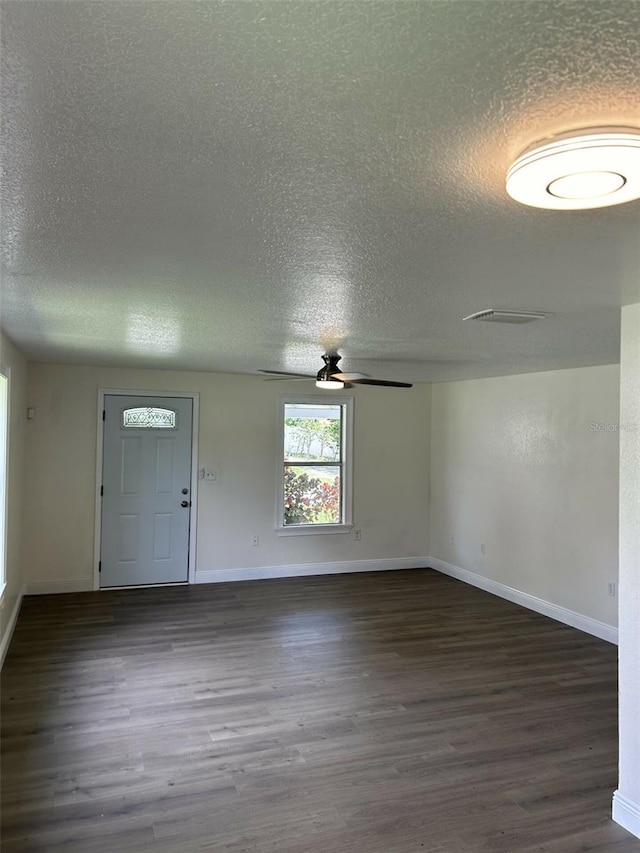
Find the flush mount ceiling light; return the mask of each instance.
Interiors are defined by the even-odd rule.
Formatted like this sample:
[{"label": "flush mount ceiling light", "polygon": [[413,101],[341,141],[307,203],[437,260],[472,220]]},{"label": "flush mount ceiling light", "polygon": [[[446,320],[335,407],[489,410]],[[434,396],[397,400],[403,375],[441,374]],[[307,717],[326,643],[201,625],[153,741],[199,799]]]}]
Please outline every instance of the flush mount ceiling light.
[{"label": "flush mount ceiling light", "polygon": [[526,150],[513,164],[507,173],[506,188],[511,197],[524,204],[540,208],[566,210],[595,208],[616,205],[640,198],[640,130],[631,128],[590,128],[559,135],[548,141],[543,141]]}]

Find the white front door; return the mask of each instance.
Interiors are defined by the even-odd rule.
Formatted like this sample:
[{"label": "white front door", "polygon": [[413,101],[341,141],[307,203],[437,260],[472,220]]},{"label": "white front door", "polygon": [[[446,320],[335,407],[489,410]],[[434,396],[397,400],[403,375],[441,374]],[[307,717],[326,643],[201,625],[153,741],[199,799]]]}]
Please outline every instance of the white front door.
[{"label": "white front door", "polygon": [[192,400],[188,398],[116,395],[105,395],[100,574],[100,587],[184,582],[188,581],[188,556],[191,494]]}]

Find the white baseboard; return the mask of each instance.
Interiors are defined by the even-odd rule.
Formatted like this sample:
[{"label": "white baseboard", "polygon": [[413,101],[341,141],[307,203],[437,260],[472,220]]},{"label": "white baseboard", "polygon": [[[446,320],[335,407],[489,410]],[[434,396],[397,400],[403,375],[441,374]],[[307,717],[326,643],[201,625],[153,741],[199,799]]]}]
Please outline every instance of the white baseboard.
[{"label": "white baseboard", "polygon": [[613,820],[635,836],[640,838],[640,805],[626,797],[616,790],[613,796],[613,810],[612,814]]},{"label": "white baseboard", "polygon": [[423,557],[404,557],[402,558],[374,559],[365,560],[255,567],[202,571],[195,573],[195,583],[210,583],[305,576],[337,574],[376,571],[382,571],[424,568],[428,565]]},{"label": "white baseboard", "polygon": [[576,612],[482,576],[476,573],[435,558],[430,558],[423,563],[440,572],[510,601],[614,644],[618,643],[618,629],[608,624]]},{"label": "white baseboard", "polygon": [[4,634],[1,639],[0,644],[0,668],[1,670],[14,631],[20,609],[25,591],[25,586],[23,585],[19,592],[17,599],[7,624]]},{"label": "white baseboard", "polygon": [[90,579],[60,579],[62,580],[42,581],[31,581],[26,584],[26,595],[32,595],[63,593],[84,592],[93,590],[93,581]]},{"label": "white baseboard", "polygon": [[[380,559],[236,568],[195,572],[196,584],[350,573],[414,569],[429,567],[457,579],[614,644],[618,643],[618,631],[615,627],[508,586],[499,582],[433,557],[400,557]],[[92,579],[34,581],[27,583],[24,594],[31,595],[93,591]]]},{"label": "white baseboard", "polygon": [[[376,559],[325,563],[297,564],[202,571],[195,573],[195,583],[210,583],[317,575],[424,568],[427,564],[424,557],[407,557],[401,558]],[[51,580],[47,581],[32,581],[27,584],[25,594],[32,595],[93,591],[93,583],[91,579]]]}]

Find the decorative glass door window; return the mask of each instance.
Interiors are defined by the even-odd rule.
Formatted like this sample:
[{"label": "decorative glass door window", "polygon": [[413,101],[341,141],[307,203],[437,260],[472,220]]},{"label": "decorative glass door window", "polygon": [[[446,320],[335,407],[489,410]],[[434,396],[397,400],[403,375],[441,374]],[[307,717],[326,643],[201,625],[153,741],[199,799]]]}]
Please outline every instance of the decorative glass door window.
[{"label": "decorative glass door window", "polygon": [[160,429],[176,429],[176,412],[173,410],[154,407],[136,407],[123,410],[122,415],[122,427],[127,428]]}]

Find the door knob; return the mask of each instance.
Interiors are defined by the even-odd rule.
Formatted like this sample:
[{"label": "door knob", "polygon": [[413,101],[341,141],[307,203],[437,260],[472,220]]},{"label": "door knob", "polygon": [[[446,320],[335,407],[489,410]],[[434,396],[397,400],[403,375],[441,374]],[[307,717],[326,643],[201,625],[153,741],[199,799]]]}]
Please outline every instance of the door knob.
[{"label": "door knob", "polygon": [[181,501],[181,507],[186,508],[190,506],[190,502],[186,500],[182,500],[184,501]]}]

